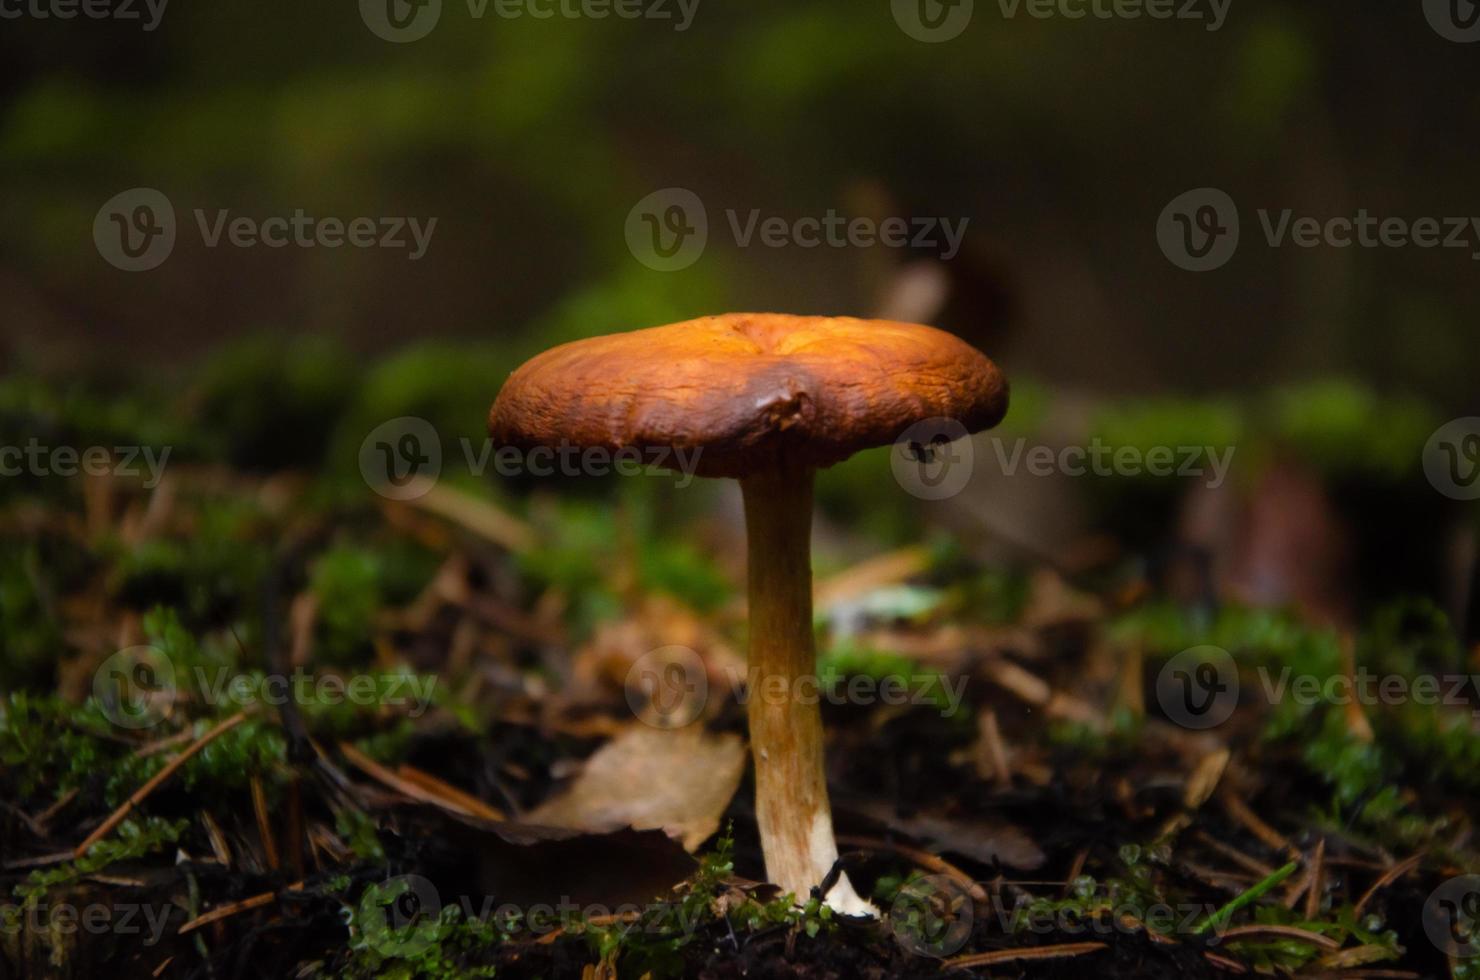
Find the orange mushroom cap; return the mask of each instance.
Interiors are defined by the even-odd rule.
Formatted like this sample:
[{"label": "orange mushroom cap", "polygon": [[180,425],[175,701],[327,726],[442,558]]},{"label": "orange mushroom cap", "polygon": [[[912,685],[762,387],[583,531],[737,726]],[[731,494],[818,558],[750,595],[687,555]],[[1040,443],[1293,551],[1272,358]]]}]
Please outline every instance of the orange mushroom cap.
[{"label": "orange mushroom cap", "polygon": [[619,450],[698,449],[696,471],[701,476],[741,477],[781,461],[824,468],[865,449],[891,444],[912,424],[933,417],[951,418],[971,433],[995,426],[1007,411],[1008,381],[984,354],[947,332],[917,324],[857,318],[733,313],[573,342],[547,350],[513,371],[490,411],[489,428],[495,442],[520,448],[572,446]]}]

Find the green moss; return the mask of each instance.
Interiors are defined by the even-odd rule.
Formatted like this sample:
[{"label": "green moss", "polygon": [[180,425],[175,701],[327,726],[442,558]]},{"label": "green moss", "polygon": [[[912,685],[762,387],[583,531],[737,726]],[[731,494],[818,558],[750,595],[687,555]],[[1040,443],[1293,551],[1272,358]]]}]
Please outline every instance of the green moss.
[{"label": "green moss", "polygon": [[476,965],[477,958],[484,957],[503,938],[493,924],[474,917],[465,917],[458,905],[450,905],[432,914],[413,908],[411,921],[398,925],[396,910],[411,899],[411,886],[406,877],[395,877],[386,882],[367,886],[356,905],[345,905],[345,917],[349,930],[349,960],[338,976],[349,978],[408,980],[458,980],[494,976],[494,967]]},{"label": "green moss", "polygon": [[42,563],[40,550],[35,543],[16,544],[0,541],[0,689],[11,690],[24,687],[47,687],[55,668],[54,662],[63,646],[61,626],[51,608],[57,597],[49,570]]},{"label": "green moss", "polygon": [[946,687],[946,678],[940,671],[922,667],[917,661],[898,653],[861,646],[848,639],[825,648],[817,656],[818,677],[824,691],[834,692],[834,697],[840,698],[852,677],[868,677],[882,693],[885,685],[894,685],[894,689],[908,697],[912,706],[924,705],[938,709],[947,717],[970,722],[971,710],[962,703],[956,703]]},{"label": "green moss", "polygon": [[349,404],[359,376],[353,361],[341,347],[323,338],[292,339],[260,336],[233,344],[219,352],[202,370],[189,398],[198,430],[209,434],[213,455],[245,469],[272,470],[322,465],[337,421]]},{"label": "green moss", "polygon": [[1134,447],[1144,454],[1157,447],[1213,447],[1217,449],[1241,445],[1245,440],[1248,424],[1244,411],[1237,402],[1227,399],[1162,398],[1122,403],[1102,410],[1090,424],[1090,435],[1113,447]]},{"label": "green moss", "polygon": [[170,537],[155,537],[139,543],[110,539],[99,548],[109,568],[107,579],[110,592],[119,603],[139,611],[160,605],[174,607],[193,629],[204,629],[237,618],[254,619],[261,602],[261,584],[274,559],[265,516],[251,499],[203,500],[196,511],[194,524],[189,532]]},{"label": "green moss", "polygon": [[310,566],[309,587],[318,602],[315,645],[315,655],[325,663],[340,665],[360,663],[369,660],[373,652],[374,617],[383,603],[384,567],[377,553],[354,545],[338,545],[320,555]]},{"label": "green moss", "polygon": [[13,894],[27,905],[37,902],[51,889],[74,882],[81,878],[98,873],[114,864],[143,857],[176,842],[189,826],[189,820],[171,821],[157,818],[125,819],[109,836],[95,843],[83,857],[52,867],[35,870],[13,889]]},{"label": "green moss", "polygon": [[1423,447],[1439,420],[1429,407],[1415,398],[1382,397],[1357,383],[1339,380],[1323,380],[1277,390],[1263,401],[1261,426],[1276,442],[1327,474],[1338,476],[1359,475],[1396,480],[1413,473],[1421,463]]}]

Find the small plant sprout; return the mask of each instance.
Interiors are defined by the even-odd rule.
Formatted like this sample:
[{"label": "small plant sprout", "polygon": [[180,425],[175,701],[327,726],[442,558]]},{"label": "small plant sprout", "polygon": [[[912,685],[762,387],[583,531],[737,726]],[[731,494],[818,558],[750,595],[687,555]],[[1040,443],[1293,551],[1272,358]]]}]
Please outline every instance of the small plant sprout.
[{"label": "small plant sprout", "polygon": [[[843,461],[860,450],[892,444],[913,424],[947,418],[969,433],[992,427],[1005,415],[1009,391],[1002,373],[986,356],[949,334],[931,327],[897,322],[772,314],[729,314],[565,344],[535,357],[511,374],[490,411],[490,431],[496,443],[524,449],[564,446],[669,452],[691,464],[694,475],[739,479],[747,522],[750,696],[748,707],[759,830],[769,879],[804,903],[838,860],[824,770],[821,716],[816,699],[796,699],[797,681],[815,675],[810,538],[815,470]],[[842,873],[824,899],[841,914],[874,914]]]}]

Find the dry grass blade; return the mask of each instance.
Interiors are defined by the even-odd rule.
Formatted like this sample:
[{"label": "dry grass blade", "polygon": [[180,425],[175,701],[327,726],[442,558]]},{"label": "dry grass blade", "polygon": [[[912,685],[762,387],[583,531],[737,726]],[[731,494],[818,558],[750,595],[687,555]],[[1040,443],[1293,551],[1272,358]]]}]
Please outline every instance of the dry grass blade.
[{"label": "dry grass blade", "polygon": [[1256,941],[1282,939],[1294,940],[1328,950],[1340,949],[1340,944],[1331,938],[1321,934],[1291,926],[1257,924],[1236,927],[1223,930],[1220,934],[1220,940],[1225,943],[1237,941]]},{"label": "dry grass blade", "polygon": [[1394,952],[1386,946],[1372,944],[1341,950],[1323,957],[1314,965],[1317,970],[1337,970],[1354,968],[1391,958]]},{"label": "dry grass blade", "polygon": [[514,552],[528,551],[535,544],[535,534],[530,526],[488,501],[454,489],[445,484],[426,480],[426,489],[417,496],[414,491],[405,499],[416,507],[452,521],[488,540]]}]

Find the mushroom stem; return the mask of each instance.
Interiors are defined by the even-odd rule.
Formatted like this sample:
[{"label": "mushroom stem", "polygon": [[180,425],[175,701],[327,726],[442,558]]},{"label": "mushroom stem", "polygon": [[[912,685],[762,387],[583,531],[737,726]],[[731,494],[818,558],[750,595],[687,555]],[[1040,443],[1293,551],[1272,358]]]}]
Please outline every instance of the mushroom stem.
[{"label": "mushroom stem", "polygon": [[[823,743],[812,614],[810,539],[814,471],[811,467],[779,465],[741,479],[747,530],[749,613],[749,727],[755,775],[757,819],[768,879],[804,903],[838,858],[823,765]],[[842,874],[826,896],[827,903],[838,911],[855,915],[876,913]]]}]

